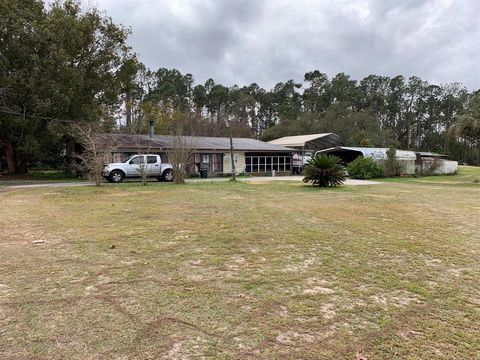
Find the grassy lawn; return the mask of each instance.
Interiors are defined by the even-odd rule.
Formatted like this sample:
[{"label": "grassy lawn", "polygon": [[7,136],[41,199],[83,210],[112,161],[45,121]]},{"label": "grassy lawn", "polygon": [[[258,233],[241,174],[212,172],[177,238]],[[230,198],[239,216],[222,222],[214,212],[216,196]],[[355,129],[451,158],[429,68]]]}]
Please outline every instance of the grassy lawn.
[{"label": "grassy lawn", "polygon": [[0,174],[0,188],[13,185],[22,185],[35,184],[55,182],[78,182],[83,180],[78,178],[67,176],[64,172],[55,170],[32,171],[25,175],[8,175]]},{"label": "grassy lawn", "polygon": [[137,358],[142,359],[175,358],[355,359],[357,350],[370,359],[472,359],[480,357],[480,168],[462,168],[456,176],[403,179],[373,186],[344,187],[339,189],[317,189],[291,182],[254,184],[236,183],[193,183],[183,186],[153,182],[145,187],[133,183],[116,186],[13,190],[0,193],[0,359],[48,358],[69,359]]},{"label": "grassy lawn", "polygon": [[471,166],[459,166],[459,170],[457,174],[453,175],[440,176],[434,175],[436,176],[410,177],[409,176],[403,177],[391,178],[387,178],[373,179],[376,181],[402,183],[429,184],[447,184],[451,185],[455,184],[460,185],[467,185],[476,184],[480,183],[480,168]]}]

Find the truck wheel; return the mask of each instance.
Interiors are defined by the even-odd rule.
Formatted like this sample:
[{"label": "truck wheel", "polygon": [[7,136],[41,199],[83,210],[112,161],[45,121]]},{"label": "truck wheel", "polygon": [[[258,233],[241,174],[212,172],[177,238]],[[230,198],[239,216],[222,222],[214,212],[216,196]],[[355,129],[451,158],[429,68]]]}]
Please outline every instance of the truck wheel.
[{"label": "truck wheel", "polygon": [[173,180],[173,171],[170,169],[168,169],[164,171],[162,175],[162,180],[168,182],[174,181]]},{"label": "truck wheel", "polygon": [[119,183],[123,181],[125,176],[123,172],[119,170],[114,170],[110,173],[109,178],[110,182],[117,183]]}]

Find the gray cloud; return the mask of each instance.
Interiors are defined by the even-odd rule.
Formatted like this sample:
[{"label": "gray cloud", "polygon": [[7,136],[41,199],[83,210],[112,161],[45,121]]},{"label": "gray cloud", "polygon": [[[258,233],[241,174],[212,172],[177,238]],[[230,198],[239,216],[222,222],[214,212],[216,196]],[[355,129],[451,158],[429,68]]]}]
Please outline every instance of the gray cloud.
[{"label": "gray cloud", "polygon": [[210,77],[227,85],[257,83],[268,88],[278,82],[290,79],[301,81],[305,72],[317,69],[332,76],[339,72],[345,72],[358,80],[370,74],[394,76],[400,74],[407,76],[417,75],[433,83],[461,82],[471,89],[480,89],[480,2],[476,0],[336,0],[263,0],[209,0],[97,0],[96,5],[107,12],[114,20],[132,28],[131,44],[144,63],[152,69],[163,67],[174,68],[193,74],[197,82],[203,82]]}]

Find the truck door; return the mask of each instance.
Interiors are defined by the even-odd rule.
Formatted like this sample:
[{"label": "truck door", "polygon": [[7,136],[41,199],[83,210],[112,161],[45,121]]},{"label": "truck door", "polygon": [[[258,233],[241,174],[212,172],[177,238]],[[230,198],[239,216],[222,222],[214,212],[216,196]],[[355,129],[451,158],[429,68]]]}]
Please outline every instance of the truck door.
[{"label": "truck door", "polygon": [[141,166],[143,166],[145,156],[141,155],[137,155],[139,156],[135,156],[129,161],[129,165],[127,169],[127,175],[130,176],[141,176]]},{"label": "truck door", "polygon": [[160,176],[161,167],[160,164],[160,157],[155,155],[147,155],[147,164],[146,162],[147,170],[147,175],[150,176],[154,177]]}]

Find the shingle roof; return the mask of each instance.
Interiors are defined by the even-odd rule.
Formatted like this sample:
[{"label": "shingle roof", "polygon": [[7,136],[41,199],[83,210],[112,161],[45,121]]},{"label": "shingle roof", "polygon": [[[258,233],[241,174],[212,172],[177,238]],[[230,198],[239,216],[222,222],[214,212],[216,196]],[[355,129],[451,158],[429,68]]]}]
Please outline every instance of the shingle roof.
[{"label": "shingle roof", "polygon": [[[139,148],[162,149],[167,149],[171,148],[172,144],[176,137],[168,135],[154,135],[151,140],[148,135],[114,134],[100,134],[100,138],[104,141],[115,144],[117,148]],[[239,151],[279,152],[292,152],[295,150],[279,145],[272,144],[249,138],[233,138],[233,144],[234,150]],[[227,137],[195,137],[185,136],[185,141],[194,145],[197,150],[224,151],[230,149],[230,139]]]}]

